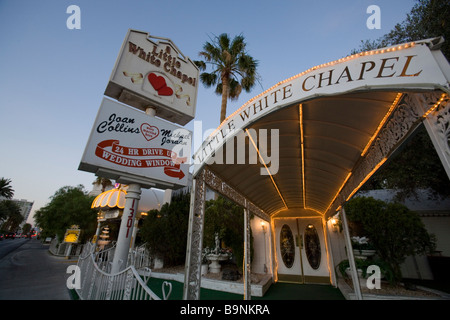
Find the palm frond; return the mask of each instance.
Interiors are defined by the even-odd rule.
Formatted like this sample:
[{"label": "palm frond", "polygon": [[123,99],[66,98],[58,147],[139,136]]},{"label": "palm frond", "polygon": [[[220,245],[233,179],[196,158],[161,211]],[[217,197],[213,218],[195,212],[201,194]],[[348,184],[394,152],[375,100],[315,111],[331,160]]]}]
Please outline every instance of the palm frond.
[{"label": "palm frond", "polygon": [[215,73],[207,73],[205,72],[200,74],[200,79],[203,84],[207,87],[210,87],[216,84],[217,82],[217,74]]},{"label": "palm frond", "polygon": [[195,60],[194,63],[201,71],[206,70],[206,65],[204,61],[199,60]]},{"label": "palm frond", "polygon": [[239,35],[234,38],[232,43],[230,49],[231,54],[235,56],[239,56],[240,54],[245,53],[245,49],[246,45],[244,37],[241,35]]},{"label": "palm frond", "polygon": [[223,33],[217,37],[217,42],[222,50],[229,50],[230,46],[230,39],[228,35],[229,34]]},{"label": "palm frond", "polygon": [[229,83],[229,90],[228,95],[229,99],[233,101],[238,99],[238,98],[242,91],[243,86],[237,81],[233,79],[231,79]]},{"label": "palm frond", "polygon": [[[235,37],[231,40],[228,34],[224,33],[212,38],[203,45],[203,51],[199,52],[199,56],[203,58],[203,63],[195,63],[203,72],[208,66],[213,70],[210,72],[205,72],[201,73],[200,78],[201,82],[207,87],[215,86],[215,93],[222,96],[221,118],[225,115],[226,103],[226,99],[237,100],[243,89],[248,93],[258,80],[259,82],[259,76],[257,72],[258,61],[247,54],[245,38],[242,34]],[[223,81],[227,84],[225,87],[227,92],[223,92]]]}]

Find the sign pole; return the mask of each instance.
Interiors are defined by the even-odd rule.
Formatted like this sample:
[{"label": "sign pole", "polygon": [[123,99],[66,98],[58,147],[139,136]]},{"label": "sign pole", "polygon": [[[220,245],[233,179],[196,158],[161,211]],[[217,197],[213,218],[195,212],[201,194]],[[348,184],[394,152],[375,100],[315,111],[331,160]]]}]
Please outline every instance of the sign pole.
[{"label": "sign pole", "polygon": [[127,193],[125,197],[126,200],[119,231],[118,239],[115,251],[114,256],[111,273],[115,274],[125,269],[133,233],[134,222],[136,217],[139,200],[140,200],[141,188],[139,184],[132,183],[128,187]]}]

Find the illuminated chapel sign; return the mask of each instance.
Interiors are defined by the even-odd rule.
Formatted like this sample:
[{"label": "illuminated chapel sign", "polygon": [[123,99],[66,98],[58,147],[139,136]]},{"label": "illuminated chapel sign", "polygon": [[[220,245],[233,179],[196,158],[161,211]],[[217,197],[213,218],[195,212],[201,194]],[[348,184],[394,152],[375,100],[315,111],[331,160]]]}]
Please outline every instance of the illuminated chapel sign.
[{"label": "illuminated chapel sign", "polygon": [[[170,39],[151,36],[148,33],[129,29],[127,33],[105,91],[105,95],[118,100],[118,102],[105,97],[102,102],[78,169],[126,183],[139,183],[147,187],[174,188],[182,187],[188,184],[191,137],[192,133],[176,124],[184,125],[190,121],[195,115],[199,70],[189,58],[183,55]],[[149,109],[156,110],[153,114]]]},{"label": "illuminated chapel sign", "polygon": [[189,58],[183,55],[171,40],[152,36],[145,32],[133,30],[129,30],[124,41],[104,94],[143,111],[150,106],[156,109],[156,115],[169,121],[183,125],[193,119],[195,115],[199,70]]}]

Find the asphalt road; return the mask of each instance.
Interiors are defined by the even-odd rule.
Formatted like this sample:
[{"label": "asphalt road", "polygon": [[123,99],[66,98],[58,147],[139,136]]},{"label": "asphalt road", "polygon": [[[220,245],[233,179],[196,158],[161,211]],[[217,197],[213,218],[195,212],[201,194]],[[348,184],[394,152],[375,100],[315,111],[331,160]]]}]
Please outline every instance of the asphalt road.
[{"label": "asphalt road", "polygon": [[66,281],[70,274],[66,273],[67,267],[71,264],[76,264],[76,261],[54,256],[48,250],[49,246],[42,244],[39,240],[33,239],[6,239],[0,242],[0,300],[71,300],[70,295],[66,285]]}]

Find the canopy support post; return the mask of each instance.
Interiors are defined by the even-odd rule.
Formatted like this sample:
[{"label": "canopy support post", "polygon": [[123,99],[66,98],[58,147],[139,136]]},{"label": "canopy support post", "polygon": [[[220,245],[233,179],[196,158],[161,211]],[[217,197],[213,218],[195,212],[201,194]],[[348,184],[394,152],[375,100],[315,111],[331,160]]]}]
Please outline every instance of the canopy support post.
[{"label": "canopy support post", "polygon": [[349,231],[347,219],[345,211],[346,210],[342,207],[340,211],[342,220],[347,250],[347,253],[350,265],[351,273],[352,280],[356,297],[357,300],[362,300],[362,297],[360,285],[354,258],[352,245]]},{"label": "canopy support post", "polygon": [[183,300],[200,300],[201,276],[201,267],[203,243],[203,233],[205,209],[205,201],[206,187],[203,172],[193,179],[191,191],[190,208],[188,233],[185,268],[185,278],[183,292]]},{"label": "canopy support post", "polygon": [[[425,115],[423,122],[430,138],[436,151],[447,174],[450,180],[450,146],[448,138],[448,129],[450,126],[450,111],[449,94],[442,94],[440,99],[431,107],[424,98],[418,101],[424,110],[425,111],[430,110],[431,112]],[[430,108],[430,109],[426,110],[426,108]]]},{"label": "canopy support post", "polygon": [[250,211],[247,205],[247,201],[245,201],[244,214],[244,300],[251,300],[251,268],[250,263],[251,265],[250,254],[250,225],[249,221]]}]

